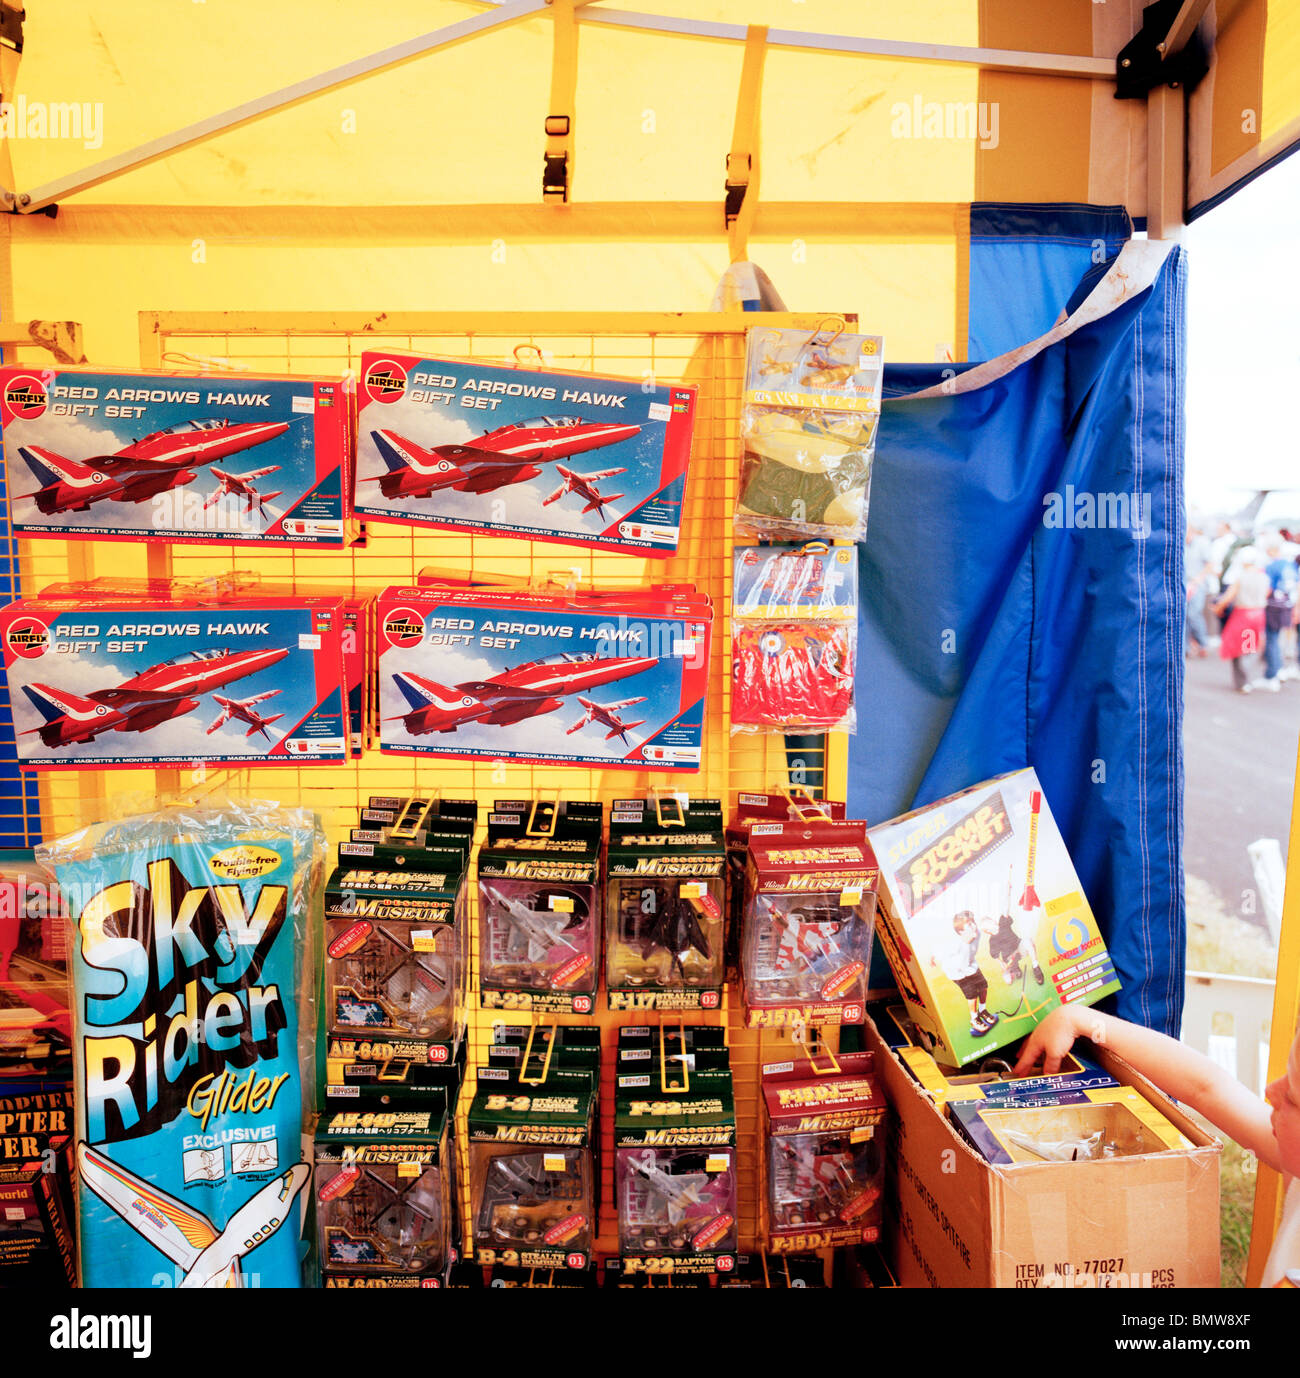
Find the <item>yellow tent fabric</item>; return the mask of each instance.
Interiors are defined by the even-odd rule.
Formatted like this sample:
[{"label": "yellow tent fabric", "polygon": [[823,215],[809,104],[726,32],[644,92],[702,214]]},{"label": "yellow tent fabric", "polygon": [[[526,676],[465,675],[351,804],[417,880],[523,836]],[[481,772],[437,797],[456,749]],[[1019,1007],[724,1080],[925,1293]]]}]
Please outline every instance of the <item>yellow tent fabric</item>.
[{"label": "yellow tent fabric", "polygon": [[[929,0],[903,8],[880,0],[822,0],[814,9],[776,0],[610,0],[579,6],[570,204],[542,206],[541,177],[554,45],[550,11],[540,11],[264,117],[64,198],[58,218],[11,217],[13,300],[0,299],[5,316],[83,319],[92,358],[126,363],[135,357],[136,312],[150,308],[704,308],[729,255],[722,210],[725,157],[732,143],[748,26],[769,26],[756,114],[763,180],[746,212],[749,242],[734,251],[762,262],[793,309],[855,310],[890,335],[894,357],[961,356],[965,207],[973,200],[1117,202],[1145,214],[1145,105],[1113,99],[1112,82],[795,47],[781,36],[795,26],[862,38],[1112,58],[1142,22],[1138,0]],[[497,5],[466,0],[399,0],[374,11],[332,0],[156,6],[136,0],[31,3],[7,139],[8,187],[29,191],[210,115],[428,31],[476,17],[498,21]],[[1216,0],[1204,22],[1220,36],[1215,71],[1192,100],[1190,157],[1193,197],[1222,188],[1295,137],[1300,103],[1293,52],[1300,23],[1258,0]],[[729,25],[733,37],[701,39],[600,23],[644,9],[672,18]],[[1230,128],[1245,86],[1260,111],[1255,134]]]}]

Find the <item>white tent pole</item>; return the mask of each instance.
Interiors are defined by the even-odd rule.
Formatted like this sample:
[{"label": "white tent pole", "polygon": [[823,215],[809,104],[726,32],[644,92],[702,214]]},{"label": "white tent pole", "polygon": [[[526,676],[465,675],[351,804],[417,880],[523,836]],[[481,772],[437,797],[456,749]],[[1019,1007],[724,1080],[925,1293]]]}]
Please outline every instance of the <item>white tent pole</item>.
[{"label": "white tent pole", "polygon": [[548,0],[510,0],[493,11],[488,11],[349,62],[184,127],[70,175],[42,185],[27,193],[2,192],[7,208],[26,214],[34,213],[65,198],[282,109],[457,42],[512,23],[546,9]]},{"label": "white tent pole", "polygon": [[[768,46],[883,57],[932,63],[951,63],[973,65],[992,70],[1093,79],[1114,80],[1115,60],[1089,56],[919,43],[771,28],[768,34]],[[671,36],[745,42],[746,25],[634,12],[607,11],[587,6],[578,16],[580,23],[655,32]]]}]

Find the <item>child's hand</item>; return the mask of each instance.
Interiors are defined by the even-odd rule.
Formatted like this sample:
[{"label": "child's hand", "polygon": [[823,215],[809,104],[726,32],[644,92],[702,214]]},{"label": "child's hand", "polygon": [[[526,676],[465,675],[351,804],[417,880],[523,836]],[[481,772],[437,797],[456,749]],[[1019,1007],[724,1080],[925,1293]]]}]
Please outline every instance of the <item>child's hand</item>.
[{"label": "child's hand", "polygon": [[1012,1072],[1013,1078],[1029,1075],[1041,1058],[1043,1062],[1043,1075],[1053,1075],[1059,1073],[1062,1060],[1069,1052],[1076,1038],[1083,1036],[1093,1036],[1096,1014],[1086,1007],[1066,1005],[1057,1008],[1042,1021],[1024,1041],[1018,1061]]}]

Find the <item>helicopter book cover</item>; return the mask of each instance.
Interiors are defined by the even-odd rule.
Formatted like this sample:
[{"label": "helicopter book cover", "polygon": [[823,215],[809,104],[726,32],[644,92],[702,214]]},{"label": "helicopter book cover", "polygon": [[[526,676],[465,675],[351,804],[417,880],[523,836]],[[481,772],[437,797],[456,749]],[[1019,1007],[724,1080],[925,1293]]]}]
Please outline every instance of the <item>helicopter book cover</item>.
[{"label": "helicopter book cover", "polygon": [[380,749],[383,753],[692,772],[700,769],[711,616],[707,598],[692,596],[651,603],[637,601],[638,590],[630,590],[626,611],[611,597],[594,604],[571,599],[390,587],[379,596],[378,607]]},{"label": "helicopter book cover", "polygon": [[369,519],[549,540],[667,557],[677,551],[697,398],[694,387],[368,351],[362,355],[354,510]]},{"label": "helicopter book cover", "polygon": [[240,373],[186,374],[50,370],[0,367],[0,419],[12,530],[18,535],[194,542],[269,543],[342,549],[354,535],[348,505],[350,493],[352,382],[343,378],[269,378]]},{"label": "helicopter book cover", "polygon": [[202,604],[23,600],[0,610],[0,637],[20,766],[25,769],[202,764],[310,764],[348,760],[348,731],[342,649],[343,605],[339,599],[298,599]]}]

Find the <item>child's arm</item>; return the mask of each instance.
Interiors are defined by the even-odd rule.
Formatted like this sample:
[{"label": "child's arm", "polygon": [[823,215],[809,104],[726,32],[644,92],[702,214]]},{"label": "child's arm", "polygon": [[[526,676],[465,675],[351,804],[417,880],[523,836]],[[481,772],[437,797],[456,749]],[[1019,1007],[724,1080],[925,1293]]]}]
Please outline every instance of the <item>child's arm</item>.
[{"label": "child's arm", "polygon": [[1165,1035],[1083,1006],[1060,1006],[1025,1039],[1013,1076],[1028,1075],[1041,1058],[1045,1074],[1054,1074],[1077,1037],[1085,1037],[1117,1054],[1172,1098],[1187,1104],[1270,1167],[1283,1168],[1278,1143],[1272,1128],[1270,1106],[1204,1055]]}]

